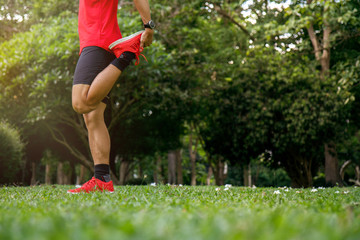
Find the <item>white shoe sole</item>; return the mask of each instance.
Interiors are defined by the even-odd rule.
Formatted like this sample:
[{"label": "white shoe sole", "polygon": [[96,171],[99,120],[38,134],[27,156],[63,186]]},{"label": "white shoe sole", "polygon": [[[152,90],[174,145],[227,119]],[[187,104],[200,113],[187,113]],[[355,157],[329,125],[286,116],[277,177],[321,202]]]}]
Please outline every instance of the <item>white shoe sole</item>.
[{"label": "white shoe sole", "polygon": [[115,41],[109,45],[109,49],[111,49],[120,43],[124,42],[138,35],[143,33],[145,31],[143,30],[138,32],[137,32],[129,36],[119,39]]},{"label": "white shoe sole", "polygon": [[[86,193],[84,192],[71,192],[67,191],[68,194],[73,194]],[[103,193],[114,193],[114,191],[106,191]],[[90,193],[91,193],[91,192],[90,191]]]}]

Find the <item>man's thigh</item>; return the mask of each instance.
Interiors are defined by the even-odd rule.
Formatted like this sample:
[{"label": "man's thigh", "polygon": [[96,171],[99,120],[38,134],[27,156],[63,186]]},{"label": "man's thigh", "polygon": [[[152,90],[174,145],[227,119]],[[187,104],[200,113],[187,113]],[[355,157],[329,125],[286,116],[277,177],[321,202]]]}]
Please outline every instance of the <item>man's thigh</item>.
[{"label": "man's thigh", "polygon": [[[83,49],[79,59],[75,70],[73,82],[72,97],[72,103],[76,105],[83,104],[86,99],[87,94],[90,86],[94,80],[97,75],[102,71],[115,59],[115,55],[99,47],[94,46],[90,46]],[[107,104],[108,96],[101,101]]]},{"label": "man's thigh", "polygon": [[75,72],[74,74],[73,85],[81,84],[85,84],[90,85],[98,74],[102,71],[115,59],[115,55],[99,47],[94,46],[90,46],[83,49],[76,66]]}]

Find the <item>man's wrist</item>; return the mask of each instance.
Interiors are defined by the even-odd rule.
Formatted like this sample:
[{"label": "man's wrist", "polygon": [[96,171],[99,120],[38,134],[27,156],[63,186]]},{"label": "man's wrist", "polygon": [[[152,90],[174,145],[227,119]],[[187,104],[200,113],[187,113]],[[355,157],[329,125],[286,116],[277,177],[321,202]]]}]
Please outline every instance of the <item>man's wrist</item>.
[{"label": "man's wrist", "polygon": [[146,28],[145,27],[145,32],[152,33],[153,34],[154,33],[154,29]]},{"label": "man's wrist", "polygon": [[155,28],[155,24],[154,21],[150,20],[148,22],[144,24],[144,28],[147,29],[154,29]]}]

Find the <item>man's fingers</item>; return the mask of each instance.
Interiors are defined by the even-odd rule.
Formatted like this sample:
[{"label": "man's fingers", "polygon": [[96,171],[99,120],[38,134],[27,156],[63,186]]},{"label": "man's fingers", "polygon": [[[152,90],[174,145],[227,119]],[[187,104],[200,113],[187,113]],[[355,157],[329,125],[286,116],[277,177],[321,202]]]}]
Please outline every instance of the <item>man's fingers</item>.
[{"label": "man's fingers", "polygon": [[146,32],[142,34],[140,42],[140,47],[147,47],[151,45],[152,41],[152,34],[149,34]]},{"label": "man's fingers", "polygon": [[140,43],[140,47],[142,47],[142,48],[147,46],[146,41],[146,39],[144,35],[142,35],[141,38]]},{"label": "man's fingers", "polygon": [[141,41],[140,43],[140,47],[147,47],[151,45],[146,41]]}]

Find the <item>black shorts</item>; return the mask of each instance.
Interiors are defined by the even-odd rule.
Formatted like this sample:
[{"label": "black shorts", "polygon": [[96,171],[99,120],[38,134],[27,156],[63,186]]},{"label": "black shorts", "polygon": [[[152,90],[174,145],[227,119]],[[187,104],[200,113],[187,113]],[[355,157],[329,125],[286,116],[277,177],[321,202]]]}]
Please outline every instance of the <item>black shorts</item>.
[{"label": "black shorts", "polygon": [[115,55],[109,52],[102,48],[95,46],[90,46],[84,48],[81,53],[80,57],[77,63],[74,75],[73,85],[80,84],[85,84],[90,85],[98,74],[102,71],[116,58]]},{"label": "black shorts", "polygon": [[[84,84],[91,85],[96,76],[108,66],[116,57],[115,55],[109,52],[102,48],[95,46],[90,46],[84,48],[81,53],[75,69],[74,77],[73,81],[73,85],[80,84]],[[103,103],[107,104],[109,100],[109,95],[102,100]]]}]

